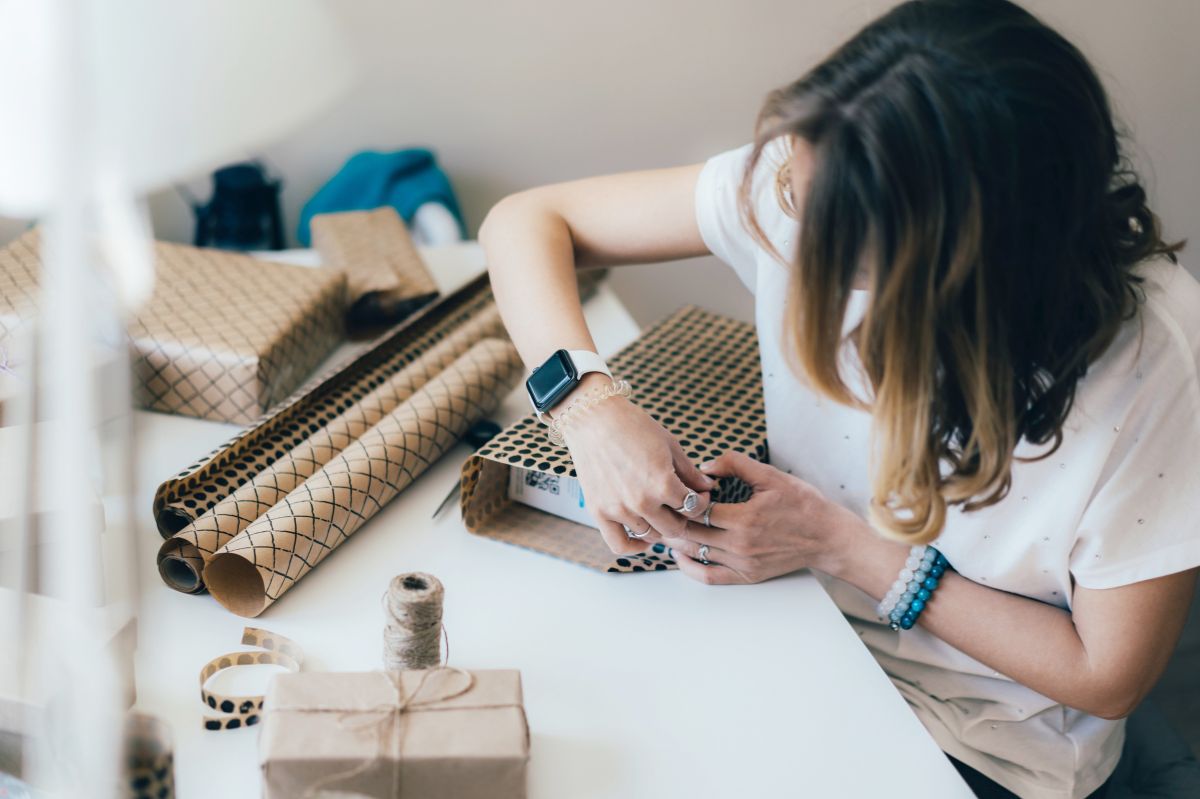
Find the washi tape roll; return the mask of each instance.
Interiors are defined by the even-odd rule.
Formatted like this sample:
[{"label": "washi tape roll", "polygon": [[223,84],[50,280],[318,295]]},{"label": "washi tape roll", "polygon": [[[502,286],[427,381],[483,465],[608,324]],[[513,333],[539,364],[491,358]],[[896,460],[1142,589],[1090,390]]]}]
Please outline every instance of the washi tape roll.
[{"label": "washi tape roll", "polygon": [[220,715],[207,714],[203,718],[204,728],[208,730],[234,729],[256,725],[261,719],[264,697],[260,695],[234,696],[223,694],[210,690],[207,686],[212,677],[220,671],[235,667],[266,664],[280,666],[291,672],[299,672],[303,654],[299,646],[287,638],[259,628],[245,627],[241,644],[257,647],[263,650],[259,652],[233,652],[220,655],[207,662],[200,672],[199,678],[201,699],[209,708],[218,711]]}]

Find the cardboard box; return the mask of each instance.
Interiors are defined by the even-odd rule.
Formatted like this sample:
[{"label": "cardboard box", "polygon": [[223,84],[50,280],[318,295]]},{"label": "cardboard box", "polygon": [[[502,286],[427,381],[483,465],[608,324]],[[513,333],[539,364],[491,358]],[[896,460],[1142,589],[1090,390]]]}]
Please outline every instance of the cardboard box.
[{"label": "cardboard box", "polygon": [[[728,451],[741,451],[760,461],[769,462],[759,354],[755,326],[688,305],[664,319],[608,361],[615,377],[627,379],[633,388],[632,400],[658,420],[680,443],[687,457],[697,464]],[[593,527],[511,499],[512,469],[573,479],[577,477],[567,448],[550,443],[544,426],[531,413],[494,438],[463,463],[461,502],[463,520],[469,531],[608,572],[661,571],[677,567],[665,553],[652,551],[633,556],[615,556]],[[712,497],[718,502],[739,502],[750,498],[750,487],[737,478],[722,478]]]},{"label": "cardboard box", "polygon": [[273,678],[264,705],[264,718],[259,741],[265,799],[291,799],[321,789],[384,799],[446,797],[458,799],[521,799],[525,796],[529,740],[519,672],[511,670],[471,671],[436,669],[428,671],[282,674]]}]

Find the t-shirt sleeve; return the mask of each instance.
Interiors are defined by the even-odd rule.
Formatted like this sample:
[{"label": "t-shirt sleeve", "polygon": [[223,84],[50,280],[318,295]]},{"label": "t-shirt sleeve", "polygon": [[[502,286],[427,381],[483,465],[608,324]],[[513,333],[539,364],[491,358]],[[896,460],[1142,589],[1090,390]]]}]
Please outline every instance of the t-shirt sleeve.
[{"label": "t-shirt sleeve", "polygon": [[[766,251],[744,225],[738,206],[738,196],[753,145],[748,144],[715,156],[706,162],[697,180],[695,191],[695,212],[700,233],[709,250],[732,268],[746,287],[753,293],[756,288],[757,258]],[[778,202],[775,193],[775,175],[787,156],[783,140],[775,140],[766,146],[756,166],[751,195],[755,217],[768,238],[781,253],[786,245],[778,240],[777,232],[788,220]]]},{"label": "t-shirt sleeve", "polygon": [[1120,435],[1100,484],[1084,513],[1071,554],[1070,569],[1077,583],[1085,588],[1100,589],[1117,587],[1200,567],[1200,384],[1195,342],[1172,320],[1159,318],[1155,326],[1162,335],[1143,338],[1137,374],[1128,377],[1141,383],[1137,398],[1113,435]]}]

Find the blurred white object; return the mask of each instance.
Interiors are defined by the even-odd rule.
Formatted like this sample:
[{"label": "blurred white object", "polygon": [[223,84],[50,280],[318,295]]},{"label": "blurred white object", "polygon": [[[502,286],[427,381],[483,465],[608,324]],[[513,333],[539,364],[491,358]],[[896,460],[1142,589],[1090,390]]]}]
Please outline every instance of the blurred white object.
[{"label": "blurred white object", "polygon": [[[132,507],[109,521],[104,550],[116,546],[123,557],[105,559],[100,547],[101,523],[84,510],[91,493],[127,499],[132,479],[129,411],[103,440],[96,425],[101,395],[119,391],[128,410],[128,360],[121,315],[149,296],[154,278],[147,231],[136,197],[262,145],[327,105],[352,79],[352,60],[319,0],[210,0],[186,2],[147,0],[0,0],[0,97],[5,98],[5,124],[0,127],[0,214],[44,218],[43,267],[31,386],[38,418],[47,420],[50,434],[30,448],[29,485],[55,486],[43,533],[55,541],[71,541],[60,556],[42,563],[39,584],[65,608],[55,627],[31,622],[30,601],[17,592],[16,640],[0,640],[0,647],[26,681],[55,687],[55,710],[31,757],[34,784],[66,796],[110,797],[117,789],[121,670],[105,647],[107,626],[95,623],[98,609],[121,629],[136,605]],[[97,381],[96,363],[118,363],[126,379]],[[24,518],[32,511],[29,486],[22,486]]]},{"label": "blurred white object", "polygon": [[411,224],[413,242],[419,246],[439,246],[462,241],[461,229],[457,220],[443,204],[436,202],[427,202],[417,208]]}]

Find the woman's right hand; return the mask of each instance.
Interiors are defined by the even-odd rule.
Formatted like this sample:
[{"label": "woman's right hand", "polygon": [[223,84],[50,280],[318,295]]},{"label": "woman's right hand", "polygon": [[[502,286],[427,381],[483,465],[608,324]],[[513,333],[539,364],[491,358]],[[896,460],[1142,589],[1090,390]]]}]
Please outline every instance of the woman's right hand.
[{"label": "woman's right hand", "polygon": [[[676,538],[683,532],[686,519],[701,517],[710,500],[709,492],[717,483],[689,461],[678,442],[660,423],[628,399],[617,396],[607,398],[589,407],[573,410],[563,426],[563,436],[572,456],[587,508],[597,522],[606,544],[615,554],[631,554],[664,537]],[[685,514],[677,511],[692,489],[700,495],[694,511]],[[624,527],[636,532],[646,530],[648,523],[651,529],[646,537],[630,538]]]}]

